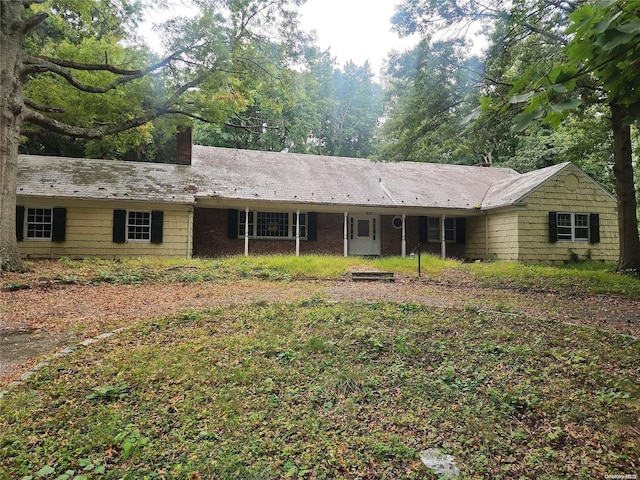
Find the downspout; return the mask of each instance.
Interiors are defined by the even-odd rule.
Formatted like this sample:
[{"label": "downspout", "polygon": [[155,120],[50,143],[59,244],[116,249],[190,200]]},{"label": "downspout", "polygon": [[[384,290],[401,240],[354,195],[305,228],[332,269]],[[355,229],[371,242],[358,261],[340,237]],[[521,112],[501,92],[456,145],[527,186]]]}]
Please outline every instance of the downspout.
[{"label": "downspout", "polygon": [[441,257],[442,259],[446,259],[446,245],[445,224],[445,215],[441,215],[440,220],[441,245]]},{"label": "downspout", "polygon": [[296,257],[300,257],[300,212],[299,208],[296,212],[296,233],[295,231],[296,239]]},{"label": "downspout", "polygon": [[245,209],[245,236],[244,255],[247,256],[249,255],[249,234],[248,230],[249,226],[249,209],[247,206]]},{"label": "downspout", "polygon": [[343,256],[346,257],[348,256],[348,213],[346,210],[344,214],[343,243]]},{"label": "downspout", "polygon": [[402,233],[401,250],[401,254],[402,258],[406,257],[406,228],[405,224],[406,216],[403,212],[402,217]]}]

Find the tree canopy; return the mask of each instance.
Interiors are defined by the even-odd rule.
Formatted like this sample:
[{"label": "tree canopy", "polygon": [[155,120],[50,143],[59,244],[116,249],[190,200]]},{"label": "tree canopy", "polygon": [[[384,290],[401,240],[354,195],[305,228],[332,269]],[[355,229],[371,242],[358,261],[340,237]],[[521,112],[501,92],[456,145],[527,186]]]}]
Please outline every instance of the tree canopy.
[{"label": "tree canopy", "polygon": [[[479,94],[478,109],[466,118],[476,122],[464,133],[465,143],[474,145],[470,132],[480,132],[486,143],[497,146],[491,157],[522,171],[549,163],[568,160],[569,148],[559,157],[557,148],[577,132],[585,132],[595,124],[585,120],[587,111],[608,122],[608,135],[589,136],[590,151],[604,152],[601,147],[611,142],[610,154],[601,154],[598,168],[593,166],[593,158],[577,161],[606,184],[613,170],[618,201],[619,233],[621,250],[619,268],[640,270],[640,242],[638,234],[637,207],[630,126],[638,120],[640,96],[636,74],[640,41],[640,2],[636,0],[619,1],[519,0],[507,3],[494,0],[484,2],[449,0],[405,0],[397,9],[394,19],[397,31],[403,34],[419,32],[431,43],[444,27],[462,36],[472,25],[483,24],[488,34],[489,46]],[[558,134],[567,131],[567,138],[558,143]],[[509,132],[501,127],[506,124],[510,125]]]}]

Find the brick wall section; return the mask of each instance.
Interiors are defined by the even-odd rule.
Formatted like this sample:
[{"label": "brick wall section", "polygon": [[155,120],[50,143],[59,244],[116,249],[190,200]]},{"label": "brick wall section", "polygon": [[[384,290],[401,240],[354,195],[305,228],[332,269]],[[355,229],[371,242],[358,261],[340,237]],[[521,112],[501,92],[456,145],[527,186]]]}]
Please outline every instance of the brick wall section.
[{"label": "brick wall section", "polygon": [[193,251],[193,255],[197,257],[206,257],[225,256],[239,254],[243,253],[244,249],[242,240],[231,240],[227,238],[228,220],[228,214],[226,209],[214,209],[194,208],[193,242],[194,246]]},{"label": "brick wall section", "polygon": [[[394,216],[381,216],[381,222],[382,228],[381,235],[381,252],[382,256],[397,256],[401,255],[401,250],[402,230],[394,228],[392,222]],[[420,233],[419,229],[420,217],[414,216],[408,216],[405,220],[405,224],[406,254],[409,255],[417,246],[420,241]],[[448,258],[465,258],[465,245],[456,243],[446,243],[446,254]],[[441,246],[440,242],[434,243],[421,242],[421,252],[440,256],[441,250]]]},{"label": "brick wall section", "polygon": [[[196,208],[194,212],[194,256],[203,257],[212,257],[236,255],[244,253],[244,238],[228,239],[228,209],[214,209]],[[343,214],[335,214],[319,213],[317,225],[317,241],[300,240],[300,254],[316,254],[343,255]],[[249,253],[253,255],[268,254],[295,254],[295,239],[279,239],[249,239]]]},{"label": "brick wall section", "polygon": [[187,127],[182,131],[178,132],[175,139],[176,149],[175,153],[176,155],[176,163],[180,165],[191,165],[192,159],[192,127]]},{"label": "brick wall section", "polygon": [[[194,212],[194,222],[193,255],[200,257],[213,257],[244,254],[244,238],[228,239],[228,209],[216,209],[196,208]],[[343,255],[344,214],[340,213],[318,213],[317,226],[317,241],[300,240],[300,254]],[[381,256],[401,256],[401,247],[402,231],[392,226],[393,215],[383,215],[380,219]],[[249,253],[253,255],[268,254],[295,254],[295,240],[259,239],[249,239]],[[406,217],[406,241],[407,255],[419,244],[419,217]],[[447,256],[461,258],[465,257],[465,245],[447,243]],[[430,244],[422,243],[422,252],[440,256],[440,243]]]}]

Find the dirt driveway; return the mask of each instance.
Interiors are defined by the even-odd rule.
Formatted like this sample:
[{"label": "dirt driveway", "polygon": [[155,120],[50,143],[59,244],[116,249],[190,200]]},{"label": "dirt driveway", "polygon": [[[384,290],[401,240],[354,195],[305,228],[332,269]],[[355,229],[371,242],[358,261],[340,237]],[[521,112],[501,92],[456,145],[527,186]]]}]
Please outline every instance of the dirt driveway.
[{"label": "dirt driveway", "polygon": [[176,313],[192,309],[202,309],[237,303],[296,301],[308,298],[318,298],[330,301],[367,301],[386,300],[448,308],[473,308],[505,312],[572,324],[586,325],[636,337],[640,336],[640,300],[614,297],[573,295],[483,288],[471,285],[442,284],[413,277],[399,277],[394,283],[338,281],[302,281],[282,282],[247,280],[225,283],[182,283],[135,285],[58,285],[49,283],[35,284],[30,289],[0,292],[0,387],[15,379],[35,364],[41,356],[110,330],[132,324],[139,320]]}]

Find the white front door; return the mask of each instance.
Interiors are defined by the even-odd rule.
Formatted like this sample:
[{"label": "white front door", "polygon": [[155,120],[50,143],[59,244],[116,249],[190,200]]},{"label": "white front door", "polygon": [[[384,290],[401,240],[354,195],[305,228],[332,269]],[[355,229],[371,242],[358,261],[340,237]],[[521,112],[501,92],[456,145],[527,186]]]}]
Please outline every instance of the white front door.
[{"label": "white front door", "polygon": [[348,223],[348,255],[380,255],[381,251],[380,242],[380,217],[377,215],[355,215],[349,216]]}]

